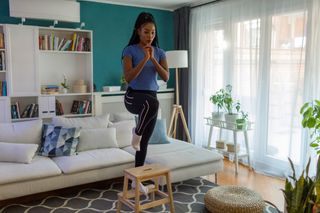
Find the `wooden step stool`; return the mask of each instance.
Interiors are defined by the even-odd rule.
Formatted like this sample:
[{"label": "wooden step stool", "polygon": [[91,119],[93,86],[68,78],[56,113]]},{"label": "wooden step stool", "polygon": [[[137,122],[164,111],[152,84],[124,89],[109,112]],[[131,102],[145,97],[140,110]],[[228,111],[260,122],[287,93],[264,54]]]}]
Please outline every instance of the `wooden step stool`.
[{"label": "wooden step stool", "polygon": [[[117,213],[120,213],[122,203],[133,209],[136,213],[142,210],[147,209],[164,204],[170,203],[170,212],[174,213],[174,208],[172,192],[170,176],[170,169],[167,168],[158,164],[152,164],[143,166],[132,168],[124,170],[124,181],[123,192],[119,193],[118,194]],[[155,183],[155,185],[148,185],[148,193],[151,193],[151,201],[143,204],[142,206],[140,203],[140,197],[143,193],[139,189],[139,185],[143,182],[148,180],[153,180]],[[159,177],[165,176],[166,180],[167,188],[168,193],[164,193],[163,191],[159,190]],[[136,182],[136,188],[134,189],[128,190],[128,178]],[[161,199],[155,200],[155,194],[160,195]],[[135,202],[132,202],[131,198],[135,198]]]}]

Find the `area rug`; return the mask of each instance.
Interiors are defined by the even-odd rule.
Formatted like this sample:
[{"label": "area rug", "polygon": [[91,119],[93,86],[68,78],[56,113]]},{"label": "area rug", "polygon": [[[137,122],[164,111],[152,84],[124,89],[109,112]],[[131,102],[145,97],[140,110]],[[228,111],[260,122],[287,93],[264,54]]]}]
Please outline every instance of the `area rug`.
[{"label": "area rug", "polygon": [[[0,208],[0,213],[98,213],[96,212],[111,213],[116,212],[117,197],[117,193],[122,191],[123,183],[121,182],[114,182],[103,188],[89,188],[81,190],[77,193],[61,196],[50,196],[40,201],[27,204],[14,204]],[[176,213],[210,213],[205,209],[204,202],[204,196],[207,191],[218,185],[201,178],[195,178],[185,181],[172,184],[175,210]],[[143,211],[144,213],[150,213],[169,212],[169,205],[163,205]],[[275,208],[267,204],[264,213],[278,213]],[[121,212],[127,213],[132,212],[123,204]],[[146,201],[145,196],[141,196],[142,200]]]}]

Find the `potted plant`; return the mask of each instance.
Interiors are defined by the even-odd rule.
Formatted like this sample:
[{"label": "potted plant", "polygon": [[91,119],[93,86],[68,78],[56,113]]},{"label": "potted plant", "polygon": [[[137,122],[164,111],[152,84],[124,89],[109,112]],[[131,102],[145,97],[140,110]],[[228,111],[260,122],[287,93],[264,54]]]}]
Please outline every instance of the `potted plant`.
[{"label": "potted plant", "polygon": [[316,171],[316,177],[309,177],[309,173],[310,157],[305,169],[302,173],[300,177],[297,179],[295,172],[294,166],[291,160],[289,160],[293,175],[286,178],[285,189],[281,191],[283,191],[285,199],[285,212],[292,213],[300,213],[310,212],[314,213],[319,211],[320,197],[320,157],[319,159],[320,151],[320,146],[319,148],[320,140],[320,100],[314,100],[314,101],[305,103],[301,108],[300,113],[303,117],[302,122],[302,126],[310,131],[310,136],[312,140],[310,146],[314,148],[318,156],[317,166]]},{"label": "potted plant", "polygon": [[310,136],[311,140],[310,147],[314,148],[318,156],[317,167],[315,181],[315,187],[314,191],[315,195],[315,199],[312,201],[315,203],[314,207],[315,211],[320,211],[320,101],[318,100],[313,100],[313,101],[305,103],[301,108],[300,110],[300,114],[302,114],[303,118],[301,123],[304,128],[308,128],[310,132]]},{"label": "potted plant", "polygon": [[121,88],[120,90],[122,91],[126,91],[128,86],[128,84],[125,79],[124,75],[122,75],[120,80]]},{"label": "potted plant", "polygon": [[70,88],[68,84],[68,81],[65,74],[63,76],[63,82],[60,83],[60,84],[62,87],[62,91],[63,93],[67,93],[69,88]]},{"label": "potted plant", "polygon": [[244,129],[248,128],[248,114],[243,111],[241,111],[241,117],[237,119],[236,120],[236,125],[237,129],[241,130]]},{"label": "potted plant", "polygon": [[227,92],[223,89],[220,89],[220,90],[210,97],[210,101],[216,106],[217,110],[217,112],[213,112],[212,115],[212,119],[217,120],[222,120],[223,116],[223,112],[219,111],[224,108],[224,101],[226,93]]}]

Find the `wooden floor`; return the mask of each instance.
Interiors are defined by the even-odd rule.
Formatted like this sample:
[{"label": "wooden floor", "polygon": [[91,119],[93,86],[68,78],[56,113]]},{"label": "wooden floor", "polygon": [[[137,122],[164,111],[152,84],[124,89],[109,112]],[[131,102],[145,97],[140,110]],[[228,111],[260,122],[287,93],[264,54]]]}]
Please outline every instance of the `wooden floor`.
[{"label": "wooden floor", "polygon": [[[233,163],[227,159],[224,160],[224,170],[218,173],[218,185],[232,185],[245,186],[259,193],[263,198],[263,199],[271,202],[277,206],[283,212],[284,204],[284,198],[281,189],[285,188],[284,187],[285,180],[274,177],[263,175],[255,172],[251,170],[247,167],[240,164],[237,177],[235,174],[235,168]],[[215,178],[213,174],[209,176],[204,176],[204,178],[214,182]]]}]

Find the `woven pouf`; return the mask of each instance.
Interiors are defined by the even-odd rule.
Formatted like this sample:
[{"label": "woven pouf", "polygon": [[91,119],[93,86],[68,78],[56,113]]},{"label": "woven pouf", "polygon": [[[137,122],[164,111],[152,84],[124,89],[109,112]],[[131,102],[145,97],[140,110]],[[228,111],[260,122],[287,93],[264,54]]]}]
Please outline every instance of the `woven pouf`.
[{"label": "woven pouf", "polygon": [[232,213],[263,213],[265,204],[261,196],[257,193],[245,187],[235,186],[218,186],[208,191],[205,195],[204,199],[205,207],[212,213],[227,213],[225,212]]}]

